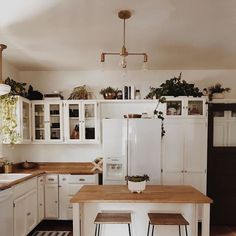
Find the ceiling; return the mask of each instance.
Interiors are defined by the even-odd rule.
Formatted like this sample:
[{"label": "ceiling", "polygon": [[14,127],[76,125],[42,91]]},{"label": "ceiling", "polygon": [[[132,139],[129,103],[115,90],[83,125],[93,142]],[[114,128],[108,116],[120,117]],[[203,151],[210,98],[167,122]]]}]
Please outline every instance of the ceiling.
[{"label": "ceiling", "polygon": [[[123,23],[117,16],[118,11],[122,9],[131,9],[133,14],[126,24],[126,43],[128,52],[148,52],[150,69],[236,69],[236,0],[120,0],[52,0],[48,1],[36,0],[25,1],[19,0],[0,0],[0,42],[7,44],[8,49],[4,51],[4,58],[21,70],[91,70],[100,68],[100,52],[119,52],[122,45],[122,37]],[[143,57],[135,56],[128,56],[128,69],[137,69],[141,68]],[[120,58],[116,56],[108,56],[106,60],[106,69],[118,69]]]}]

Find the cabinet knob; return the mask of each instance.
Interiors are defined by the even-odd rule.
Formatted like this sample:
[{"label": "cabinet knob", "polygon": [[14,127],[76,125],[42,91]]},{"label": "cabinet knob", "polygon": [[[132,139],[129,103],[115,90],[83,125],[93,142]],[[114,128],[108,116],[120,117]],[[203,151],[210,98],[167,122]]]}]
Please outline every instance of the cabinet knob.
[{"label": "cabinet knob", "polygon": [[66,181],[66,178],[62,178],[62,181]]},{"label": "cabinet knob", "polygon": [[85,181],[85,179],[84,178],[80,178],[79,181]]},{"label": "cabinet knob", "polygon": [[55,201],[55,203],[58,203],[58,201]]},{"label": "cabinet knob", "polygon": [[27,216],[30,216],[31,214],[31,212],[29,212],[28,211]]}]

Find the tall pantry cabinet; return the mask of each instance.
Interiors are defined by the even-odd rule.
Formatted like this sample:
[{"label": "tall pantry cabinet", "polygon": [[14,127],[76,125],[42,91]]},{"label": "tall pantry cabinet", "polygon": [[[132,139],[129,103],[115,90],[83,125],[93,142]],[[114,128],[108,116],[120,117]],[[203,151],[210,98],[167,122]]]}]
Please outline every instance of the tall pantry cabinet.
[{"label": "tall pantry cabinet", "polygon": [[[207,151],[207,107],[205,99],[199,98],[195,98],[191,99],[187,98],[180,98],[175,104],[172,99],[172,105],[167,103],[166,110],[167,108],[164,124],[166,133],[162,141],[162,183],[168,185],[177,184],[191,185],[204,193],[206,192],[206,173]],[[177,103],[182,104],[188,104],[185,106],[181,106],[177,108]],[[174,113],[175,109],[180,111],[178,113]]]}]

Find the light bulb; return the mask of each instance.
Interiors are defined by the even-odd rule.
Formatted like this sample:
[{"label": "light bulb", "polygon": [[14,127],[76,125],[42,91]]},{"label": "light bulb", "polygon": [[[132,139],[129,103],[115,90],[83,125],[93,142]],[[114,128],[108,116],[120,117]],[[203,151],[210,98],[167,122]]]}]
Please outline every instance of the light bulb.
[{"label": "light bulb", "polygon": [[123,56],[121,62],[121,64],[122,68],[126,68],[127,66],[127,64],[125,56]]},{"label": "light bulb", "polygon": [[125,67],[126,68],[122,68],[122,77],[126,77],[127,75],[127,68]]},{"label": "light bulb", "polygon": [[143,62],[142,69],[143,71],[147,71],[148,69],[148,63],[147,62]]}]

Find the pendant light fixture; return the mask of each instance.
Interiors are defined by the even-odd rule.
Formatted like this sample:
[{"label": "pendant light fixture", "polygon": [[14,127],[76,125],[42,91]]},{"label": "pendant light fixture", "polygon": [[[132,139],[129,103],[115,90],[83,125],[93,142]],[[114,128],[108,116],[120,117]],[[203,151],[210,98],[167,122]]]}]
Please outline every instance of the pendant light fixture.
[{"label": "pendant light fixture", "polygon": [[7,48],[7,46],[3,44],[0,44],[0,96],[7,94],[10,92],[11,88],[9,85],[4,84],[3,80],[2,79],[2,51]]},{"label": "pendant light fixture", "polygon": [[117,55],[121,57],[121,65],[124,70],[127,66],[126,56],[143,56],[143,69],[147,69],[148,55],[145,53],[137,53],[133,52],[133,53],[127,51],[125,43],[126,43],[125,33],[125,26],[126,20],[130,18],[131,16],[131,12],[127,10],[123,10],[118,13],[118,17],[123,20],[123,45],[120,52],[102,52],[101,55],[101,63],[104,63],[106,55]]}]

